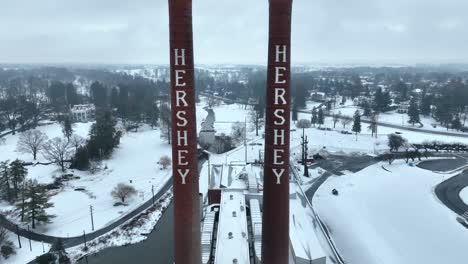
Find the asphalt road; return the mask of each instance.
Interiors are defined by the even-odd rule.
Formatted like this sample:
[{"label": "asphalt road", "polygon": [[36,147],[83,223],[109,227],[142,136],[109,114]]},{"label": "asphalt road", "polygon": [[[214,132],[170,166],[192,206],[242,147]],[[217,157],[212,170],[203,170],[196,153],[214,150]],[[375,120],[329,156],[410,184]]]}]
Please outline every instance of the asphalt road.
[{"label": "asphalt road", "polygon": [[459,195],[461,190],[468,186],[468,170],[466,170],[460,174],[449,179],[443,182],[436,187],[435,192],[440,201],[457,214],[462,216],[466,212],[468,212],[468,205],[463,202]]},{"label": "asphalt road", "polygon": [[[96,238],[103,235],[124,223],[147,209],[152,205],[153,201],[152,196],[150,199],[140,206],[134,210],[113,223],[101,229],[95,231],[91,233],[86,234],[86,240],[88,241]],[[59,237],[52,236],[36,233],[25,229],[19,228],[19,235],[26,238],[30,239],[34,241],[42,241],[48,243],[54,243]],[[83,236],[78,236],[74,237],[61,237],[66,248],[73,247],[84,243]],[[0,226],[1,226],[14,233],[17,234],[16,224],[12,222],[7,219],[2,215],[0,215]],[[155,195],[155,200],[159,199],[164,194],[169,190],[172,186],[173,181],[171,177]],[[206,160],[199,156],[199,162],[198,166],[200,171],[202,166],[205,161]]]},{"label": "asphalt road", "polygon": [[[152,204],[152,198],[128,214],[124,216],[115,222],[103,228],[91,233],[86,234],[86,238],[88,241],[96,238],[110,231],[124,223],[145,210],[149,208]],[[19,235],[26,238],[30,239],[34,241],[42,241],[48,243],[54,243],[58,238],[58,237],[41,234],[19,228]],[[76,246],[84,243],[83,236],[78,236],[76,237],[63,237],[62,239],[66,248]],[[0,215],[0,226],[5,228],[16,234],[16,224],[15,224],[7,219],[2,215]],[[166,192],[172,187],[172,177],[166,183],[159,191],[155,196],[156,199],[158,199]]]},{"label": "asphalt road", "polygon": [[314,196],[319,187],[332,175],[343,175],[342,171],[348,171],[357,172],[365,168],[378,162],[375,158],[367,155],[349,156],[330,155],[326,160],[320,160],[311,167],[312,168],[319,167],[327,171],[323,175],[315,180],[310,188],[305,192],[308,199],[312,202]]}]

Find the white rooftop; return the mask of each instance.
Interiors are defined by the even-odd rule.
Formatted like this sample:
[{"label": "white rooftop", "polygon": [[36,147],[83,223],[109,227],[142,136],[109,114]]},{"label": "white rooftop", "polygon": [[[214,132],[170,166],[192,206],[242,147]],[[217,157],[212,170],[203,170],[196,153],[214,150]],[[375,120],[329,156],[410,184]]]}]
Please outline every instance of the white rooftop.
[{"label": "white rooftop", "polygon": [[221,200],[221,204],[218,227],[217,241],[215,263],[220,264],[231,264],[235,258],[238,264],[250,264],[249,255],[248,232],[247,223],[245,197],[242,190],[229,190],[227,189],[222,191]]}]

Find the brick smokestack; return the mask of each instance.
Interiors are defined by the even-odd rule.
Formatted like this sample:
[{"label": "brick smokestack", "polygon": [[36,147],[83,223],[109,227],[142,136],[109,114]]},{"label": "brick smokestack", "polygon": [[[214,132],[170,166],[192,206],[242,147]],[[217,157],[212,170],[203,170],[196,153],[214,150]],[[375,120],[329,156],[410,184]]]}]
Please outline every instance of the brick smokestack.
[{"label": "brick smokestack", "polygon": [[269,38],[266,104],[265,151],[263,213],[262,248],[262,263],[271,264],[284,264],[289,262],[289,174],[290,118],[290,101],[291,27],[292,0],[269,0]]},{"label": "brick smokestack", "polygon": [[174,236],[175,264],[201,264],[201,259],[200,208],[199,203],[199,181],[198,168],[195,99],[192,19],[192,0],[169,0],[170,32],[171,91],[172,128],[173,185],[174,193]]}]

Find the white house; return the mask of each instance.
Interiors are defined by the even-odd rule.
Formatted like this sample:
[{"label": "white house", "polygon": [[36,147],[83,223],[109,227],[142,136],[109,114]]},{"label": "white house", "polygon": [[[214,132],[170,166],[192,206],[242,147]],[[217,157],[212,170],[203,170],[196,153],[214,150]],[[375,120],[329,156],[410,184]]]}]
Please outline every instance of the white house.
[{"label": "white house", "polygon": [[71,109],[71,113],[72,117],[75,122],[84,122],[88,121],[92,118],[93,118],[95,113],[95,109],[94,105],[90,104],[86,104],[82,105],[74,105]]}]

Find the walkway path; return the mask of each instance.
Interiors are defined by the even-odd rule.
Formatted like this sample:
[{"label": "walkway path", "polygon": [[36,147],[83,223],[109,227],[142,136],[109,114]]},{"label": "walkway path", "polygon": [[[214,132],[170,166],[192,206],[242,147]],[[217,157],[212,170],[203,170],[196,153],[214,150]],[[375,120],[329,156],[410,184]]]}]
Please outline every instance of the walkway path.
[{"label": "walkway path", "polygon": [[[30,239],[34,241],[41,241],[52,244],[59,238],[62,239],[66,248],[73,247],[84,243],[83,236],[71,237],[58,237],[41,234],[31,231],[26,230],[18,227],[20,237],[21,236]],[[91,240],[103,235],[124,223],[147,209],[152,206],[153,202],[152,196],[149,200],[144,203],[134,210],[119,219],[111,224],[101,229],[95,231],[91,233],[86,234],[87,241]],[[1,226],[16,234],[17,234],[17,225],[9,220],[4,216],[0,214],[0,226]],[[155,196],[155,200],[157,200],[163,196],[172,186],[173,181],[171,177],[162,187]],[[205,159],[199,156],[199,162],[198,166],[200,171]]]}]

